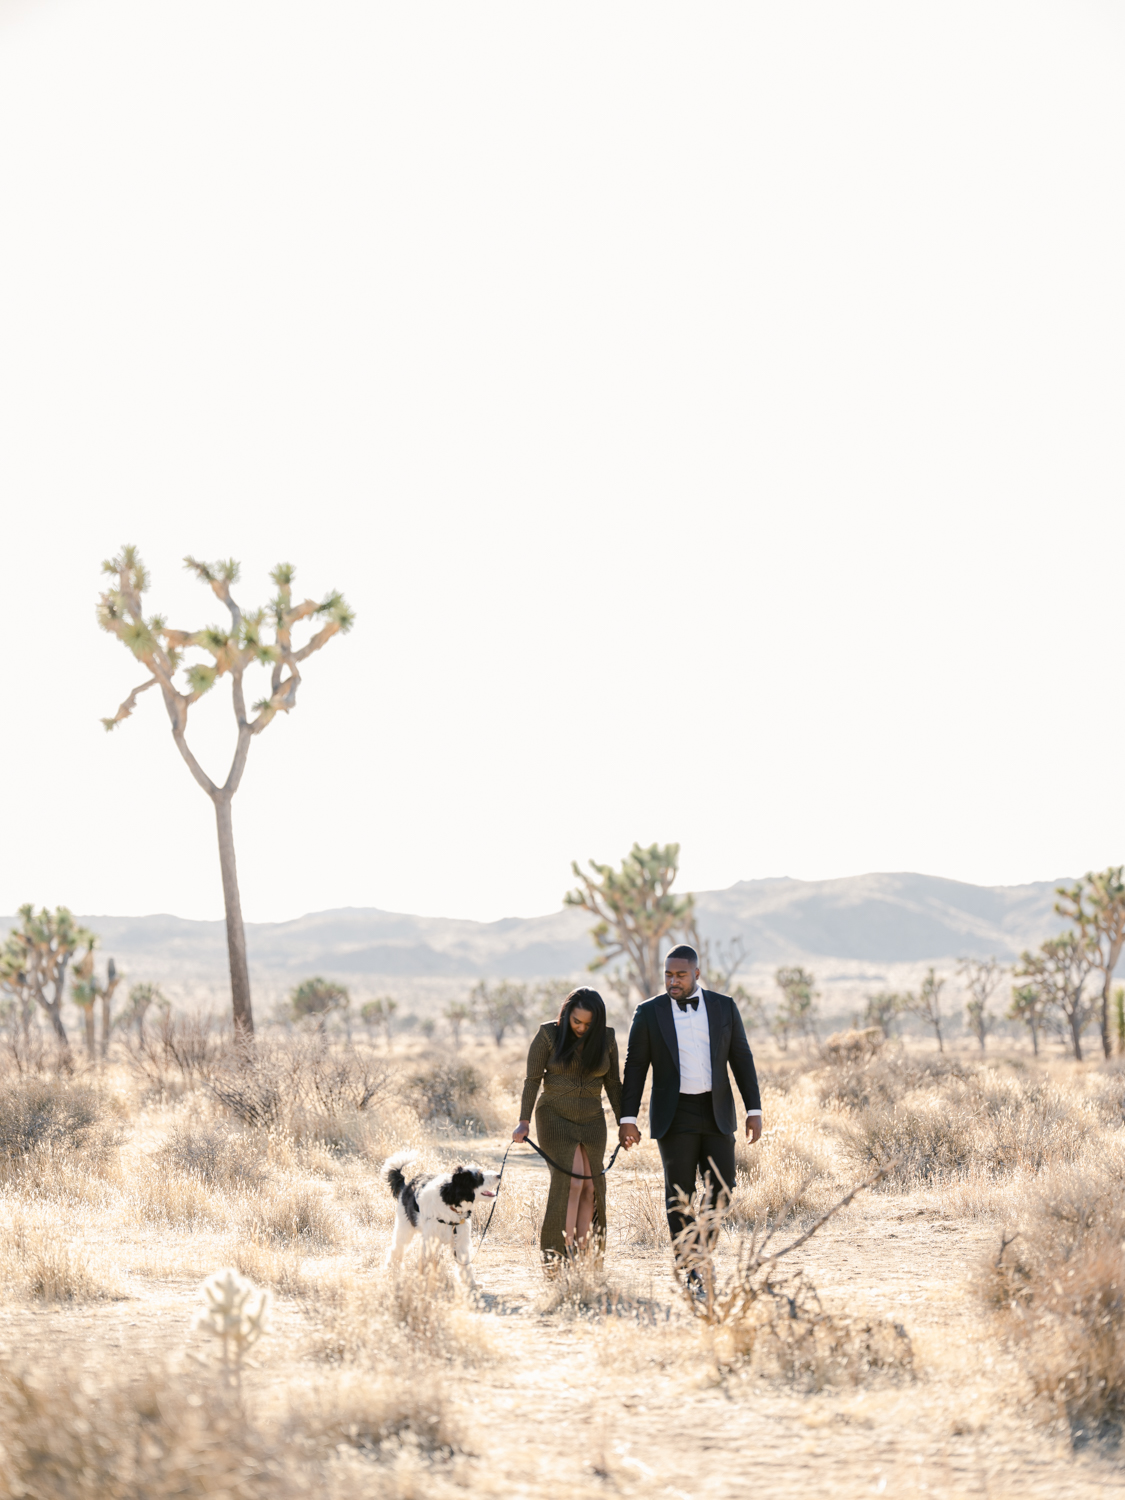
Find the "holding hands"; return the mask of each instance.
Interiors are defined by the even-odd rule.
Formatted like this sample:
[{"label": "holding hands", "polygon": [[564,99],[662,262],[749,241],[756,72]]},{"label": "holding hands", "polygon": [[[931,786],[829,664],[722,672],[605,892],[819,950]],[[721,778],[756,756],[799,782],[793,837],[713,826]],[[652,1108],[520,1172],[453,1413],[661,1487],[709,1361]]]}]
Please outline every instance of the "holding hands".
[{"label": "holding hands", "polygon": [[641,1142],[641,1136],[638,1128],[635,1123],[624,1123],[619,1126],[619,1142],[627,1151]]}]

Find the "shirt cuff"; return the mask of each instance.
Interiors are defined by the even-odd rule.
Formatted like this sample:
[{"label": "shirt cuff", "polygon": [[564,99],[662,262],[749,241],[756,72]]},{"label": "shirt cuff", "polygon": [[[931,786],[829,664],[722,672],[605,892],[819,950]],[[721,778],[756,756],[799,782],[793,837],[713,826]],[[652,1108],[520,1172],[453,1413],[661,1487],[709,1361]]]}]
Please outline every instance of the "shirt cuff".
[{"label": "shirt cuff", "polygon": [[635,1125],[637,1122],[637,1117],[633,1116],[634,1117],[621,1117],[619,1121],[620,1125],[631,1124]]},{"label": "shirt cuff", "polygon": [[746,1111],[748,1117],[751,1116],[755,1116],[762,1117],[762,1110],[760,1109],[751,1109]]}]

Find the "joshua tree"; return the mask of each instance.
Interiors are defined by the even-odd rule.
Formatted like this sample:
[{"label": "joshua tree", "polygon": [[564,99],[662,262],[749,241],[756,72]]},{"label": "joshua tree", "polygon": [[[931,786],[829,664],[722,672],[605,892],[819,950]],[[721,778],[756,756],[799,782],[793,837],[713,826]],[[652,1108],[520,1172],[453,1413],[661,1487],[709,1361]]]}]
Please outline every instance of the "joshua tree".
[{"label": "joshua tree", "polygon": [[1082,1060],[1081,1034],[1096,1013],[1096,1004],[1086,998],[1084,991],[1090,971],[1100,966],[1097,942],[1087,942],[1081,933],[1068,932],[1043,943],[1035,955],[1025,950],[1013,972],[1016,978],[1027,978],[1040,997],[1044,1011],[1058,1009],[1069,1031],[1075,1059]]},{"label": "joshua tree", "polygon": [[327,1015],[336,1010],[346,1009],[350,1003],[350,995],[345,987],[316,976],[303,981],[294,988],[290,995],[290,1007],[294,1019],[299,1020],[309,1017],[318,1017],[321,1031]]},{"label": "joshua tree", "polygon": [[988,1009],[988,1002],[999,983],[1004,971],[992,956],[985,960],[970,958],[960,958],[958,965],[958,973],[962,978],[970,996],[966,1004],[966,1016],[969,1028],[977,1040],[983,1054],[988,1034],[995,1028],[996,1018]]},{"label": "joshua tree", "polygon": [[160,1010],[167,1012],[171,1007],[157,985],[150,982],[142,982],[131,986],[129,993],[129,1008],[118,1017],[117,1024],[124,1027],[135,1024],[137,1029],[138,1039],[143,1041],[145,1019],[150,1008],[154,1005]]},{"label": "joshua tree", "polygon": [[473,1013],[485,1022],[494,1037],[497,1047],[501,1046],[506,1031],[512,1027],[525,1025],[528,1017],[529,998],[526,985],[503,981],[492,990],[483,980],[477,984],[472,992],[471,1004]]},{"label": "joshua tree", "polygon": [[[278,715],[293,709],[301,679],[299,665],[337,634],[349,630],[354,618],[340,593],[331,593],[318,603],[310,599],[294,605],[291,591],[294,569],[283,563],[270,575],[278,591],[270,606],[244,615],[230,593],[240,574],[235,560],[211,565],[187,557],[184,564],[209,586],[231,614],[230,629],[214,626],[194,631],[169,629],[162,616],[143,617],[142,597],[149,578],[135,547],[127,546],[102,569],[117,580],[99,599],[98,620],[103,629],[117,636],[152,674],[128,695],[113,718],[102,720],[108,731],[132,714],[139,693],[159,685],[171,724],[174,742],[193,777],[215,807],[225,910],[235,1031],[248,1038],[253,1032],[250,986],[236,867],[231,805],[244,771],[250,744]],[[233,758],[225,781],[218,785],[202,768],[185,740],[189,708],[225,674],[230,675],[237,736]],[[247,716],[243,678],[253,664],[270,668],[270,693],[253,705],[254,718]],[[300,649],[293,648],[293,627],[315,619],[325,622]],[[202,650],[212,661],[185,666],[185,690],[177,688],[175,679],[189,650]]]},{"label": "joshua tree", "polygon": [[25,1043],[28,1038],[31,1018],[36,1002],[35,992],[27,964],[27,954],[22,943],[13,931],[0,950],[0,992],[10,997],[18,1013],[21,1034]]},{"label": "joshua tree", "polygon": [[1076,924],[1087,946],[1097,950],[1094,967],[1101,971],[1100,1029],[1104,1057],[1108,1059],[1112,1053],[1110,1022],[1110,998],[1113,975],[1125,944],[1125,865],[1109,868],[1097,874],[1090,872],[1073,886],[1055,888],[1060,899],[1056,904],[1056,911]]},{"label": "joshua tree", "polygon": [[895,1022],[904,1009],[904,997],[896,992],[883,991],[865,997],[865,1006],[862,1019],[864,1027],[880,1029],[885,1037],[889,1038],[894,1034]]},{"label": "joshua tree", "polygon": [[931,966],[917,996],[912,992],[905,993],[902,997],[902,1010],[915,1016],[933,1029],[939,1046],[939,1052],[944,1052],[942,1027],[941,996],[946,980],[936,976],[935,970]]},{"label": "joshua tree", "polygon": [[43,907],[37,915],[30,903],[19,908],[21,926],[11,930],[5,949],[5,963],[13,966],[50,1020],[57,1038],[64,1047],[70,1047],[61,1016],[68,966],[79,947],[86,946],[91,953],[96,941],[94,935],[76,923],[68,909],[59,906],[53,914]]},{"label": "joshua tree", "polygon": [[798,966],[784,967],[776,969],[775,981],[782,992],[783,998],[774,1017],[773,1030],[781,1049],[786,1051],[791,1034],[795,1033],[815,1042],[817,1037],[818,1010],[814,976]]},{"label": "joshua tree", "polygon": [[692,932],[694,901],[692,895],[674,896],[670,892],[678,872],[679,844],[641,846],[636,842],[619,870],[589,860],[593,875],[586,875],[575,861],[571,868],[581,885],[564,896],[565,905],[583,909],[598,919],[590,931],[599,955],[588,965],[591,972],[601,969],[621,956],[627,962],[627,979],[643,997],[653,996],[662,990],[662,947],[672,934]]},{"label": "joshua tree", "polygon": [[387,1051],[391,1050],[393,1018],[398,1008],[398,1002],[390,996],[384,996],[365,1003],[360,1012],[362,1020],[367,1024],[382,1030]]},{"label": "joshua tree", "polygon": [[107,977],[103,984],[94,971],[94,942],[75,966],[72,987],[72,1000],[84,1013],[86,1047],[91,1061],[95,1055],[95,1007],[99,998],[102,1003],[102,1018],[100,1056],[104,1061],[108,1053],[108,1044],[111,1025],[112,998],[123,976],[118,974],[113,957],[107,960]]},{"label": "joshua tree", "polygon": [[469,1006],[462,1002],[451,1002],[442,1013],[444,1018],[449,1024],[452,1036],[454,1049],[459,1051],[462,1043],[462,1027],[471,1019],[471,1011]]},{"label": "joshua tree", "polygon": [[1036,985],[1012,986],[1012,997],[1007,1013],[1008,1019],[1022,1023],[1028,1028],[1032,1040],[1034,1056],[1039,1057],[1039,1034],[1045,1022],[1045,1004],[1044,995]]}]

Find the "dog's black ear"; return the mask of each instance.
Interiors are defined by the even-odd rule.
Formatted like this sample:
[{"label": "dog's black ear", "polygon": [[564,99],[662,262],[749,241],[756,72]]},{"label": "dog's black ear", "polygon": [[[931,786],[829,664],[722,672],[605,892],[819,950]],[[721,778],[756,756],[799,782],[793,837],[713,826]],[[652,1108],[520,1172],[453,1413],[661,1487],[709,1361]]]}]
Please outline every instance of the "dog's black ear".
[{"label": "dog's black ear", "polygon": [[464,1172],[464,1166],[459,1164],[453,1168],[451,1175],[456,1176]]}]

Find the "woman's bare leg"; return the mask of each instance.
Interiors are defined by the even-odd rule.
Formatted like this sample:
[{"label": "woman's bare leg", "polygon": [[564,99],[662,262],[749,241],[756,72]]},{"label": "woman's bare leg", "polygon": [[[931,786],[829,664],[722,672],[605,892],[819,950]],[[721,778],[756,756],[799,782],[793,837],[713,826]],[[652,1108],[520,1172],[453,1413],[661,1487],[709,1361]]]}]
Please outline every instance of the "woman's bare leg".
[{"label": "woman's bare leg", "polygon": [[596,1198],[589,1159],[584,1147],[579,1147],[582,1161],[581,1170],[588,1180],[582,1181],[577,1212],[576,1231],[578,1244],[585,1243],[590,1232],[596,1209]]},{"label": "woman's bare leg", "polygon": [[[579,1219],[582,1190],[585,1185],[578,1177],[572,1177],[567,1207],[565,1231],[565,1239],[568,1249],[574,1250]],[[589,1169],[582,1166],[584,1158],[583,1147],[576,1146],[571,1169],[573,1173],[580,1174]]]}]

